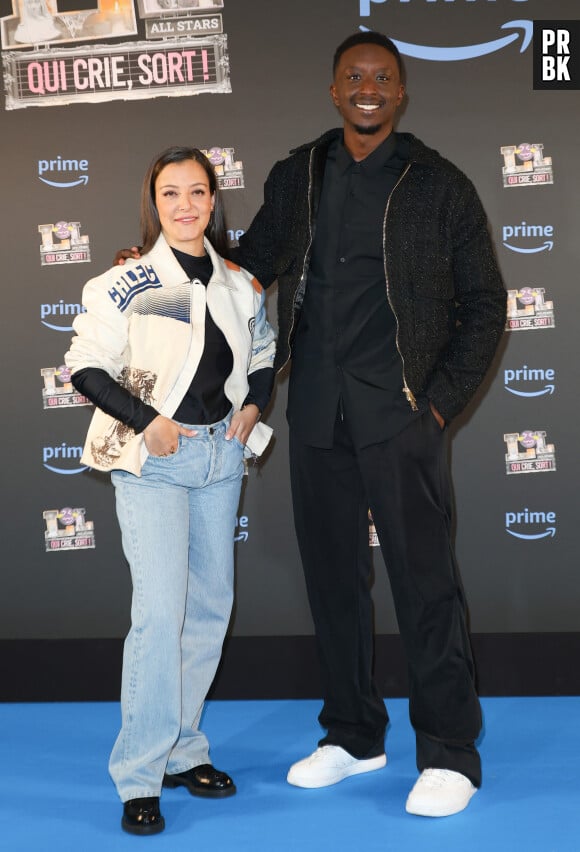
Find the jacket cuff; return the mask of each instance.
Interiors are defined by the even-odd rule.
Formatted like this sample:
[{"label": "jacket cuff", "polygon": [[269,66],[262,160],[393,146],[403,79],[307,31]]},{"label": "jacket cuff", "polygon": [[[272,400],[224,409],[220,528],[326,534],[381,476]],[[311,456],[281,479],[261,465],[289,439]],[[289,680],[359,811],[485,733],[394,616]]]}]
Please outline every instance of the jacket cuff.
[{"label": "jacket cuff", "polygon": [[275,375],[273,367],[267,367],[255,371],[248,376],[249,391],[242,405],[242,408],[249,404],[255,404],[258,408],[261,414],[269,402],[273,387]]}]

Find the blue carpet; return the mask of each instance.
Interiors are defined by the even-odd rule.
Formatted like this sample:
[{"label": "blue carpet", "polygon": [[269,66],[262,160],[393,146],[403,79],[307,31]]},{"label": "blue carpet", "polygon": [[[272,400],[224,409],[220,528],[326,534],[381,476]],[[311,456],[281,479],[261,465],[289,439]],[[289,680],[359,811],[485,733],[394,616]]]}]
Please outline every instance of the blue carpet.
[{"label": "blue carpet", "polygon": [[213,763],[233,774],[239,794],[223,801],[194,799],[183,789],[163,791],[162,805],[167,825],[164,834],[143,838],[126,835],[120,829],[121,806],[107,772],[107,759],[119,725],[118,704],[7,704],[0,706],[0,849],[9,852],[108,852],[142,848],[166,852],[378,852],[580,852],[580,697],[483,699],[485,731],[480,744],[484,768],[484,785],[465,812],[451,818],[435,820],[409,816],[404,811],[405,798],[416,777],[413,736],[408,720],[406,699],[388,701],[391,723],[387,740],[388,766],[382,770],[353,778],[331,788],[316,790],[293,789],[284,781],[288,766],[314,749],[320,731],[316,723],[319,701],[248,701],[212,702],[207,706],[202,725],[212,744]]}]

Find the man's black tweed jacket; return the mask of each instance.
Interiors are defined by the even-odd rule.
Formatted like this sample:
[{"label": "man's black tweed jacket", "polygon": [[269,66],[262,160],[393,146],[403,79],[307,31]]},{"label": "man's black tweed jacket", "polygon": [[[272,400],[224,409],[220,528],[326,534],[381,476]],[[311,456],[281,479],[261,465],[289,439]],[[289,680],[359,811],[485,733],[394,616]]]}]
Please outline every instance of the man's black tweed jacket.
[{"label": "man's black tweed jacket", "polygon": [[[407,397],[412,405],[416,394],[424,393],[447,422],[459,413],[471,399],[490,365],[505,325],[506,295],[488,231],[485,213],[472,183],[458,168],[410,134],[397,134],[409,148],[409,163],[389,198],[385,198],[384,234],[385,294],[397,319],[397,344],[402,360]],[[335,129],[293,151],[289,157],[275,164],[265,184],[263,204],[247,232],[242,237],[234,259],[252,272],[265,287],[278,280],[278,312],[279,334],[276,368],[283,366],[291,355],[292,336],[302,304],[328,146],[343,130]]]}]

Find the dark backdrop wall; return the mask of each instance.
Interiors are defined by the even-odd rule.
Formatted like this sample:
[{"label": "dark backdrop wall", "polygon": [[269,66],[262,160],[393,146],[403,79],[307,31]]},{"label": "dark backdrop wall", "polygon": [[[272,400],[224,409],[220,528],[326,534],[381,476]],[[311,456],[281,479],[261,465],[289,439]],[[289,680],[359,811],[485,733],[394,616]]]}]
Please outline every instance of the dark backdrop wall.
[{"label": "dark backdrop wall", "polygon": [[[5,698],[116,697],[122,640],[129,624],[130,582],[114,514],[113,491],[107,479],[80,466],[79,455],[92,409],[72,389],[62,365],[84,282],[110,265],[116,249],[138,242],[138,198],[141,179],[152,156],[170,144],[193,144],[206,150],[222,175],[232,243],[251,222],[270,166],[295,146],[340,123],[328,96],[335,45],[360,26],[381,30],[399,42],[407,70],[407,95],[399,124],[454,161],[473,179],[486,208],[509,294],[505,336],[492,371],[476,401],[453,426],[452,458],[457,506],[457,549],[470,607],[483,691],[576,691],[579,611],[577,490],[579,462],[573,425],[578,418],[578,198],[580,114],[577,89],[534,89],[532,21],[575,21],[577,0],[269,0],[99,1],[1,0],[4,109],[0,112],[2,306],[0,345],[4,365],[0,634]],[[317,694],[311,623],[293,530],[287,471],[286,382],[282,376],[267,418],[277,438],[265,461],[248,472],[237,527],[237,597],[230,638],[216,688],[218,695]],[[405,679],[392,603],[379,550],[375,548],[377,664],[386,691],[404,693]],[[269,292],[270,317],[276,321],[276,290]]]}]

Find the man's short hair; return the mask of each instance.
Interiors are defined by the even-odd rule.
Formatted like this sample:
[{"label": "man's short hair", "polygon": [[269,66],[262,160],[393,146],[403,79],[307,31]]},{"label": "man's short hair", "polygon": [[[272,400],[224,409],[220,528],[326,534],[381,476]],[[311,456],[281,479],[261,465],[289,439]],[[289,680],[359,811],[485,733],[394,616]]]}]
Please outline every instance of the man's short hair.
[{"label": "man's short hair", "polygon": [[399,74],[403,76],[403,69],[401,55],[395,43],[382,33],[375,31],[360,31],[346,38],[337,48],[334,55],[332,72],[334,77],[337,67],[343,54],[352,47],[362,44],[376,44],[384,48],[394,56],[398,66]]}]

